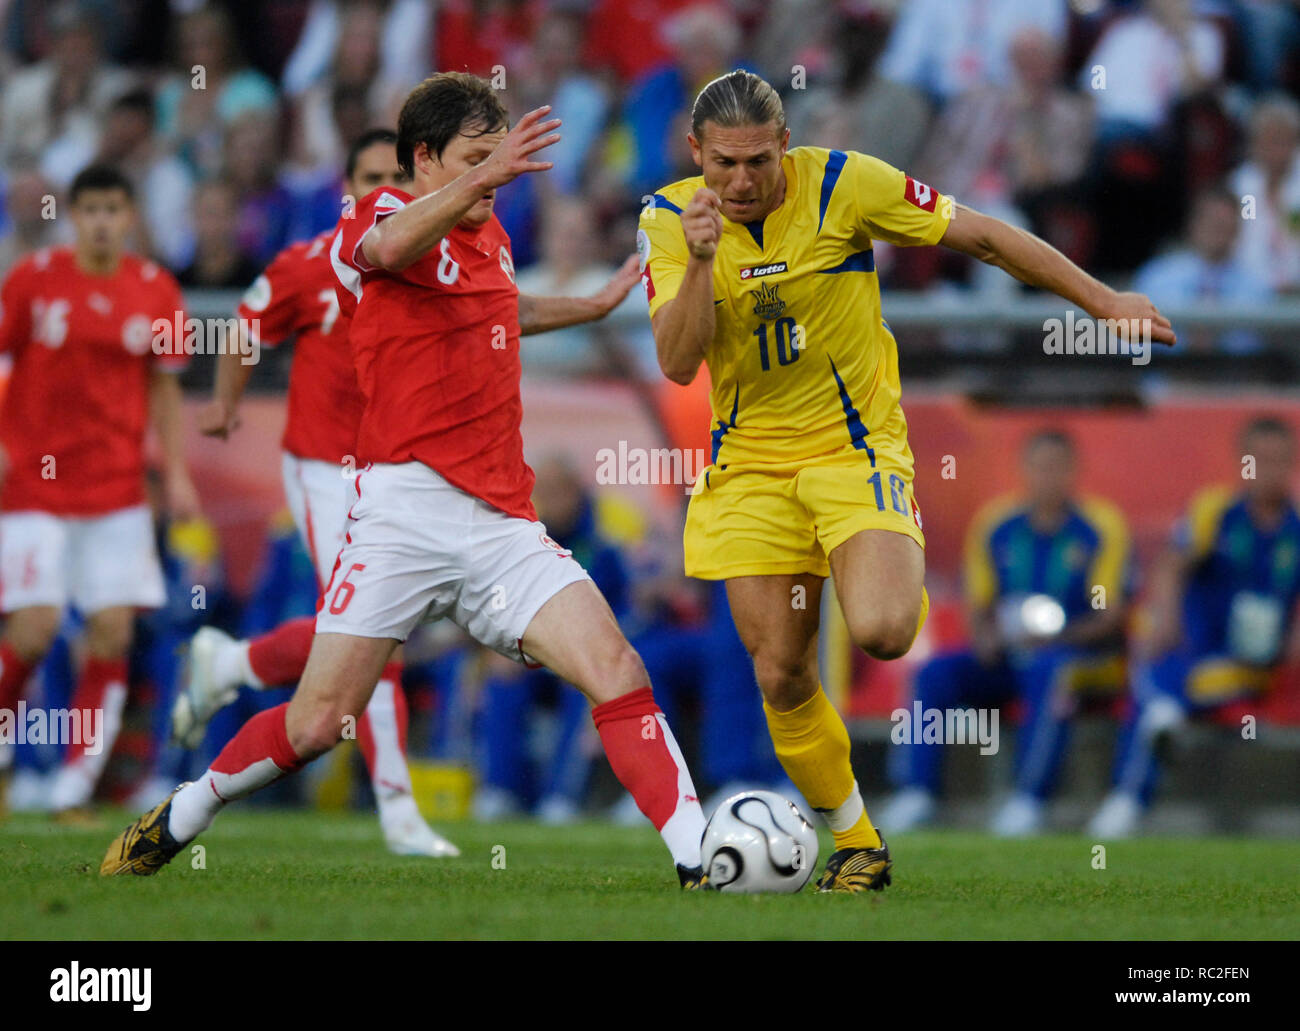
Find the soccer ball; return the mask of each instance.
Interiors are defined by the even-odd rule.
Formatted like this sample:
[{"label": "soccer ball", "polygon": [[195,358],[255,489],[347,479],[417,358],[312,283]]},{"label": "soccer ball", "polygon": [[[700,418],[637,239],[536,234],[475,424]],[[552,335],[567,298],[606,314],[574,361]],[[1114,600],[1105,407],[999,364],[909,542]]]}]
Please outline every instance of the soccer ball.
[{"label": "soccer ball", "polygon": [[793,802],[771,791],[753,790],[732,796],[718,806],[707,824],[702,842],[702,862],[710,887],[724,892],[747,893],[794,893],[800,891],[808,881],[817,863],[819,847],[816,832]]}]

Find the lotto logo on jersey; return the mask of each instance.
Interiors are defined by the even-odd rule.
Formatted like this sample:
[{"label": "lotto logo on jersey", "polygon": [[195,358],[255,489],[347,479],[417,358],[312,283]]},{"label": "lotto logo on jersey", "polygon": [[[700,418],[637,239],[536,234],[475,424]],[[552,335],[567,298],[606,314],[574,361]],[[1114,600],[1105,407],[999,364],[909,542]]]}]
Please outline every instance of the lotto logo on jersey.
[{"label": "lotto logo on jersey", "polygon": [[747,267],[740,270],[740,277],[741,281],[782,273],[788,271],[788,262],[778,262],[767,265]]},{"label": "lotto logo on jersey", "polygon": [[919,508],[914,498],[911,501],[911,507],[913,520],[919,529],[923,529],[922,520]]},{"label": "lotto logo on jersey", "polygon": [[648,266],[642,271],[641,280],[646,294],[647,302],[652,301],[655,295],[655,290],[650,269]]},{"label": "lotto logo on jersey", "polygon": [[905,199],[919,208],[934,213],[939,195],[931,187],[914,179],[910,176],[905,176]]}]

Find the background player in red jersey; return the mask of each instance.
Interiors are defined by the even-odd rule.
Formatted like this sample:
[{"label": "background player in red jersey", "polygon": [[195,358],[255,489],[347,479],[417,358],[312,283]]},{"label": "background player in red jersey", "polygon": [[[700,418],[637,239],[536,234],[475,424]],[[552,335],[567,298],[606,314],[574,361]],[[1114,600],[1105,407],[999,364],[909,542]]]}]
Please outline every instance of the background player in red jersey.
[{"label": "background player in red jersey", "polygon": [[[274,346],[292,336],[294,343],[281,471],[289,506],[323,588],[328,581],[342,541],[356,467],[356,434],[365,401],[357,384],[348,337],[350,318],[341,316],[328,254],[333,229],[284,249],[244,295],[237,309],[240,330],[260,346]],[[187,683],[175,701],[172,717],[174,737],[189,748],[197,746],[213,714],[235,699],[240,683],[259,689],[295,683],[304,670],[314,631],[314,616],[290,620],[254,640],[237,641],[213,626],[199,630],[190,645]],[[366,762],[387,846],[396,854],[458,856],[458,848],[427,826],[415,802],[405,757],[408,710],[402,687],[400,649],[386,666],[366,710],[357,721],[356,736]],[[377,128],[362,135],[348,153],[344,186],[348,204],[378,188],[408,181],[396,162],[396,132]],[[246,359],[250,347],[230,347],[219,361],[213,400],[200,415],[200,430],[225,439],[238,423],[238,406],[254,366]]]},{"label": "background player in red jersey", "polygon": [[703,815],[681,752],[652,694],[644,667],[585,571],[547,535],[529,500],[534,476],[522,459],[519,335],[600,318],[620,300],[637,278],[634,258],[602,295],[586,299],[521,297],[515,286],[509,239],[492,212],[495,190],[520,175],[552,167],[532,156],[559,139],[547,107],[532,111],[507,133],[505,111],[489,84],[468,74],[444,73],[426,80],[409,95],[398,122],[398,160],[413,176],[411,191],[379,189],[357,205],[354,219],[344,219],[330,249],[344,313],[354,313],[350,340],[366,406],[358,439],[359,477],[345,541],[324,599],[308,664],[292,702],[250,719],[202,776],[134,822],[110,846],[100,872],[152,874],[211,823],[223,804],[258,789],[336,745],[348,715],[363,709],[392,651],[420,622],[447,616],[488,647],[519,661],[536,660],[585,692],[612,769],[665,839],[684,886],[699,887]]},{"label": "background player in red jersey", "polygon": [[13,372],[0,416],[0,439],[7,461],[0,501],[0,609],[7,617],[0,645],[0,708],[13,709],[30,674],[51,646],[69,603],[85,616],[85,659],[70,708],[101,714],[68,747],[51,791],[51,808],[68,814],[88,804],[119,729],[126,697],[127,659],[136,608],[162,606],[165,592],[144,485],[146,430],[151,417],[161,445],[166,506],[174,518],[188,518],[198,513],[197,496],[183,456],[180,388],[175,375],[184,365],[183,354],[155,344],[155,319],[170,327],[184,324],[183,301],[175,280],[158,266],[124,251],[136,217],[132,188],[121,172],[93,165],[76,176],[68,194],[76,243],[38,252],[15,267],[3,286],[0,349],[13,355]]}]

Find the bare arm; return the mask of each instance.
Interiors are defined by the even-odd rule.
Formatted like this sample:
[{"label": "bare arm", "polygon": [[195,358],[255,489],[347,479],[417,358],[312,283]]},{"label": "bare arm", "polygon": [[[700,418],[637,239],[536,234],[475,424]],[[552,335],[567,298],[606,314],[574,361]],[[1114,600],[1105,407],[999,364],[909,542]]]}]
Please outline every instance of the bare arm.
[{"label": "bare arm", "polygon": [[1027,285],[1050,291],[1078,306],[1095,318],[1127,321],[1131,319],[1150,320],[1152,341],[1172,346],[1177,341],[1170,323],[1143,294],[1118,292],[1091,276],[1046,242],[1030,233],[958,204],[955,214],[940,242],[945,246],[1000,268]]},{"label": "bare arm", "polygon": [[251,351],[248,345],[248,329],[243,320],[239,318],[236,322],[239,335],[238,346],[226,346],[223,353],[218,356],[212,399],[198,415],[198,427],[204,435],[228,439],[229,435],[238,425],[238,406],[253,372],[253,364],[244,360]]},{"label": "bare arm", "polygon": [[610,280],[598,293],[586,298],[542,297],[524,294],[519,295],[519,319],[521,335],[528,335],[597,320],[605,317],[620,304],[639,279],[637,255],[631,255]]},{"label": "bare arm", "polygon": [[540,121],[550,108],[544,106],[528,113],[504,138],[489,157],[437,191],[418,198],[376,225],[363,236],[361,248],[366,261],[372,266],[392,271],[402,271],[432,250],[485,194],[527,172],[549,170],[553,163],[529,160],[535,152],[558,141],[559,135],[550,132],[561,124],[559,120]]},{"label": "bare arm", "polygon": [[720,200],[712,190],[700,188],[682,213],[681,222],[690,254],[684,277],[676,296],[657,311],[651,320],[659,364],[666,377],[685,386],[693,381],[705,356],[705,350],[713,338],[715,326],[713,287],[713,261],[722,231]]},{"label": "bare arm", "polygon": [[189,474],[185,459],[182,395],[178,377],[173,373],[155,368],[151,373],[150,392],[150,414],[162,450],[164,487],[167,509],[174,518],[183,520],[197,516],[200,510],[197,492]]}]

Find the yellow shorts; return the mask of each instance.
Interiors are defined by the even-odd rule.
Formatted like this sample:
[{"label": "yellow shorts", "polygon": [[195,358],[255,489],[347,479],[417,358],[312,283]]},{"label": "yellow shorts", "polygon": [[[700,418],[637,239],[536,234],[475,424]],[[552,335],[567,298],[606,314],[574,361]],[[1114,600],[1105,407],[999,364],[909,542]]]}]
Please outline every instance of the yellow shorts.
[{"label": "yellow shorts", "polygon": [[828,554],[861,530],[880,529],[906,534],[924,548],[924,537],[912,487],[912,462],[902,454],[879,448],[874,449],[874,465],[867,452],[849,446],[811,460],[783,465],[709,467],[700,475],[689,504],[684,537],[685,571],[688,576],[715,580],[750,575],[807,573],[824,577],[829,575]]}]

